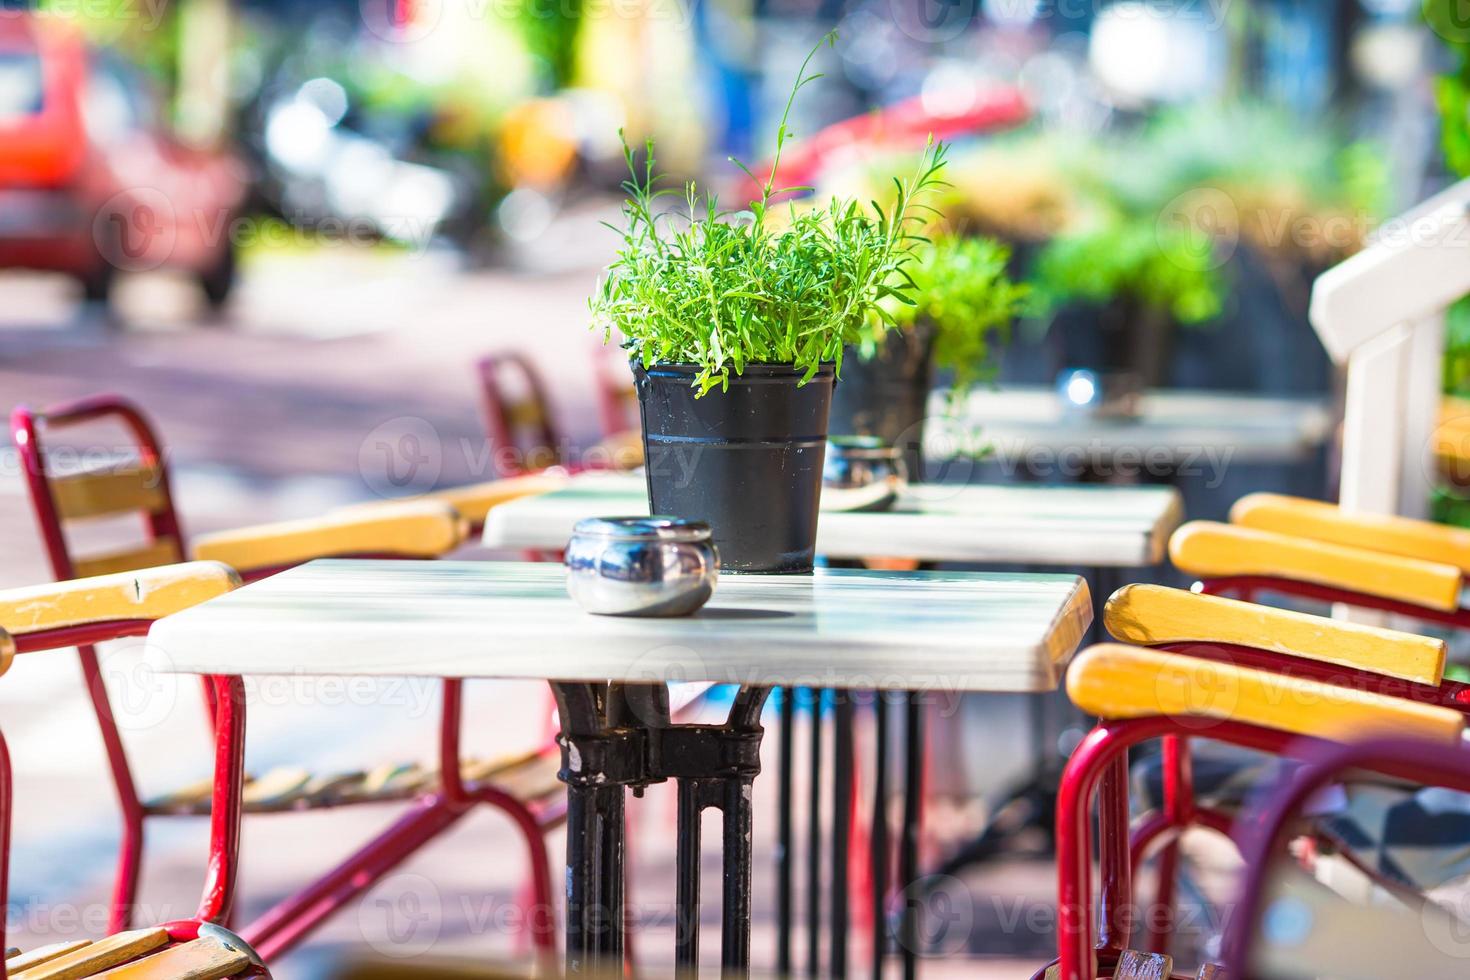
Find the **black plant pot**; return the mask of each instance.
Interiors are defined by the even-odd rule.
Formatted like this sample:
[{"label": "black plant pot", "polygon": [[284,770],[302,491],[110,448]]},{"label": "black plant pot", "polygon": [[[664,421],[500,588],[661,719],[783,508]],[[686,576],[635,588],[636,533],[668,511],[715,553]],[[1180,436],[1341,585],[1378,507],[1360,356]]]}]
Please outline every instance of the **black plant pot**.
[{"label": "black plant pot", "polygon": [[1116,300],[1106,304],[1076,304],[1062,309],[1052,323],[1048,338],[1052,346],[1055,369],[1059,372],[1070,369],[1089,369],[1105,375],[1128,373],[1136,376],[1144,387],[1158,387],[1167,383],[1173,348],[1171,324],[1167,315],[1125,300]]},{"label": "black plant pot", "polygon": [[786,365],[747,365],[743,375],[731,377],[727,392],[716,388],[700,398],[691,384],[698,370],[690,365],[659,365],[646,369],[636,362],[633,367],[640,406],[651,513],[709,522],[724,570],[766,573],[806,573],[813,565],[823,465],[834,380],[834,365],[825,364],[807,384],[800,385],[803,372]]},{"label": "black plant pot", "polygon": [[854,346],[845,351],[842,367],[842,381],[834,393],[830,431],[835,435],[871,436],[900,449],[910,481],[919,482],[923,475],[923,436],[933,378],[934,328],[928,323],[918,323],[911,329],[888,332],[873,359],[864,361]]}]

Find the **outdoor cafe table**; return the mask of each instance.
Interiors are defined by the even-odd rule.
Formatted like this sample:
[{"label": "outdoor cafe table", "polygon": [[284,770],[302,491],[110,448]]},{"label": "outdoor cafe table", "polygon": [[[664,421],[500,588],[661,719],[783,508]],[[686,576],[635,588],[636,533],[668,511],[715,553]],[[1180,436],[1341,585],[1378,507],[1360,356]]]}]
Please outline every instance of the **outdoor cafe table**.
[{"label": "outdoor cafe table", "polygon": [[[891,512],[822,511],[818,524],[817,554],[827,558],[903,557],[926,561],[1066,567],[1138,568],[1155,565],[1162,559],[1169,536],[1183,518],[1178,491],[1160,486],[1054,486],[919,484],[905,491]],[[564,548],[577,521],[585,517],[646,514],[648,507],[644,477],[636,475],[588,475],[572,479],[557,491],[515,500],[492,509],[486,519],[482,543],[491,548],[554,550]]]},{"label": "outdoor cafe table", "polygon": [[[1106,597],[1103,569],[1145,568],[1161,563],[1169,537],[1184,518],[1179,491],[1163,486],[1074,486],[921,484],[904,491],[893,510],[882,512],[822,511],[818,525],[817,554],[829,559],[900,557],[923,561],[1090,570],[1101,599]],[[553,552],[564,547],[576,522],[584,517],[648,513],[645,479],[636,475],[587,474],[574,478],[555,491],[512,501],[488,512],[482,541],[487,547]],[[836,696],[833,706],[833,803],[829,932],[835,936],[846,932],[846,864],[839,856],[845,848],[852,772],[853,699]],[[783,696],[780,702],[778,790],[782,798],[778,852],[777,972],[792,968],[792,845],[790,796],[796,698]],[[815,976],[820,966],[818,882],[821,876],[819,801],[822,726],[812,726],[807,868],[807,972]],[[1026,801],[1045,823],[1055,784],[1046,767],[1046,720],[1041,704],[1032,704],[1035,769],[1027,780],[1009,790],[999,810],[1018,799]],[[887,759],[881,752],[873,759],[874,799],[871,869],[876,923],[885,916]],[[924,750],[922,701],[909,701],[902,736],[906,792],[919,796]],[[918,816],[913,810],[899,849],[900,878],[905,884],[916,879]],[[880,696],[873,703],[876,744],[888,745],[888,704]],[[828,972],[841,976],[847,950],[834,940]],[[912,972],[915,950],[901,934],[899,947],[907,973]],[[875,943],[874,958],[880,961],[886,951],[882,942]]]},{"label": "outdoor cafe table", "polygon": [[[820,569],[812,576],[725,576],[707,608],[684,620],[588,616],[567,596],[561,567],[536,563],[329,560],[311,562],[161,620],[149,631],[149,661],[160,671],[207,674],[308,674],[548,680],[559,704],[564,779],[568,790],[566,965],[574,972],[617,970],[622,962],[624,790],[673,779],[678,787],[677,959],[685,967],[698,963],[699,813],[712,807],[723,813],[722,963],[727,972],[748,973],[751,905],[752,783],[759,770],[760,710],[770,688],[797,686],[939,692],[1038,692],[1052,690],[1090,625],[1092,609],[1087,583],[1079,576],[961,572],[892,572]],[[667,714],[666,679],[737,685],[738,691],[724,725],[675,725]],[[917,812],[917,786],[911,782],[905,814]],[[904,929],[917,929],[916,910],[907,911]]]}]

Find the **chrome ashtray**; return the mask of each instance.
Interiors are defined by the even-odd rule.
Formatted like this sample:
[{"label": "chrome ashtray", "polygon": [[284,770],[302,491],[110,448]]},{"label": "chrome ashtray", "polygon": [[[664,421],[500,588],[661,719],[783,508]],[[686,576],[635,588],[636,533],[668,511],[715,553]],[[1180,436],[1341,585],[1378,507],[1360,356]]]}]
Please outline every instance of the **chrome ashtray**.
[{"label": "chrome ashtray", "polygon": [[886,444],[878,438],[862,436],[837,436],[829,439],[824,463],[821,508],[828,511],[881,511],[890,509],[907,485],[907,471],[900,449]]},{"label": "chrome ashtray", "polygon": [[703,606],[713,594],[719,571],[719,559],[708,524],[668,516],[592,518],[578,522],[566,549],[567,590],[584,610],[598,615],[660,617],[688,616]]}]

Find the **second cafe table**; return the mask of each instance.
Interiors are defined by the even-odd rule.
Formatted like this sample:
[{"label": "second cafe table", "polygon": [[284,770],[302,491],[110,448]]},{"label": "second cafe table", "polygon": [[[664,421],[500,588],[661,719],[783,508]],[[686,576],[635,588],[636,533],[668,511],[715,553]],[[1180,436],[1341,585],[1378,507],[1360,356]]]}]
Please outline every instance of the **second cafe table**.
[{"label": "second cafe table", "polygon": [[[1169,536],[1182,520],[1181,496],[1174,488],[1151,486],[1061,486],[920,484],[907,489],[892,512],[821,512],[816,552],[825,558],[854,559],[877,556],[937,562],[1133,568],[1155,565],[1161,560]],[[489,548],[556,550],[565,547],[576,522],[584,517],[647,514],[646,484],[640,475],[597,475],[577,476],[555,491],[513,500],[488,512],[482,541]]]},{"label": "second cafe table", "polygon": [[[930,691],[1050,691],[1090,625],[1092,609],[1086,581],[1074,575],[819,570],[814,576],[726,577],[710,606],[688,620],[619,619],[586,615],[567,597],[560,567],[536,563],[317,561],[158,621],[149,634],[149,659],[159,670],[207,674],[308,674],[546,679],[551,683],[561,709],[563,773],[569,792],[567,956],[572,971],[614,967],[621,962],[623,812],[624,790],[673,779],[679,786],[678,962],[689,967],[698,961],[698,814],[709,807],[724,813],[723,962],[725,970],[745,973],[749,962],[752,783],[759,770],[760,708],[773,685]],[[668,720],[662,682],[673,679],[740,685],[725,725],[675,725]]]}]

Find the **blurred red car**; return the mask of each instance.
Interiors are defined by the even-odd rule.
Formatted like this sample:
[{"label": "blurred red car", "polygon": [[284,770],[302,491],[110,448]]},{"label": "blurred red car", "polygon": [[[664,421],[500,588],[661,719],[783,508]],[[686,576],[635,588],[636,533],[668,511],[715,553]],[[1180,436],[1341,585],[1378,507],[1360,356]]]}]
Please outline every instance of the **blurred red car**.
[{"label": "blurred red car", "polygon": [[212,308],[224,304],[234,283],[236,224],[247,188],[244,164],[228,152],[199,150],[183,146],[168,134],[146,87],[112,53],[88,46],[72,28],[52,18],[12,10],[0,12],[0,267],[59,271],[80,280],[87,300],[106,302],[118,271],[179,270],[196,278]]}]

